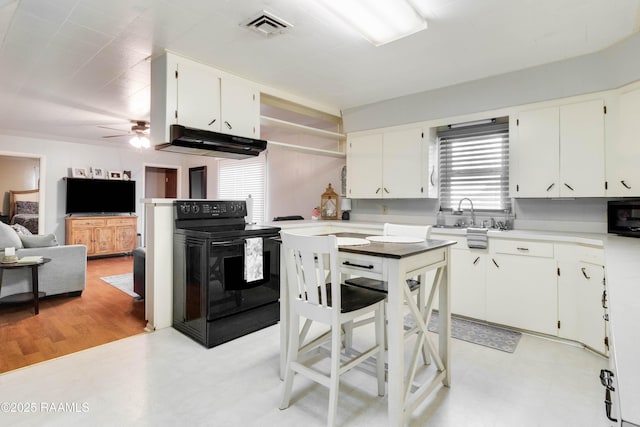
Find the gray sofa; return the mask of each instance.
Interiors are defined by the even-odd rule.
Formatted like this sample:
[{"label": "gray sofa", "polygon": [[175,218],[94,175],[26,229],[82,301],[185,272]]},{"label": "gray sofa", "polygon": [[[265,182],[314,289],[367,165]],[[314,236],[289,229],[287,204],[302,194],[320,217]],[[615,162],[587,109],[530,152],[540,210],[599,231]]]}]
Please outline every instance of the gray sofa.
[{"label": "gray sofa", "polygon": [[[86,280],[86,247],[82,245],[73,245],[59,246],[54,235],[37,235],[19,234],[10,226],[0,222],[0,260],[4,255],[4,248],[9,247],[14,247],[18,258],[34,255],[50,258],[51,262],[39,267],[39,291],[44,292],[49,296],[63,294],[80,295],[85,288]],[[31,291],[31,269],[20,269],[0,270],[0,298],[19,293]]]}]

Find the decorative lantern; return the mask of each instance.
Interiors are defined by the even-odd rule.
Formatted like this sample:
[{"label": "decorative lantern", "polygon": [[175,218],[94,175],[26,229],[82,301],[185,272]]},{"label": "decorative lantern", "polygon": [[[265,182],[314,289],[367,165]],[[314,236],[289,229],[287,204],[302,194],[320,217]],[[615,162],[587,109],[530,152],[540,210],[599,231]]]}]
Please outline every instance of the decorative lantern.
[{"label": "decorative lantern", "polygon": [[320,209],[321,215],[321,219],[326,220],[335,220],[339,218],[339,198],[338,194],[334,191],[330,183],[329,184],[324,193],[322,194],[321,199]]}]

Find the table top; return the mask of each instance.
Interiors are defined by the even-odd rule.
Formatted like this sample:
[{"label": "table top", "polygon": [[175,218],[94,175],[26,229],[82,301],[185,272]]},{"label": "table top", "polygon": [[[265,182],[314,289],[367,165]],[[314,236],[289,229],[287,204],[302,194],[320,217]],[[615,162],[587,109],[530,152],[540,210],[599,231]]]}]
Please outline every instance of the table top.
[{"label": "table top", "polygon": [[[394,243],[372,242],[368,245],[340,246],[338,251],[357,254],[399,259],[406,257],[456,244],[456,241],[430,239],[419,243]],[[353,233],[334,233],[338,237],[343,237],[364,238],[368,236],[367,234]]]},{"label": "table top", "polygon": [[30,267],[36,265],[41,265],[49,262],[52,260],[49,258],[42,258],[40,261],[36,262],[21,262],[5,263],[1,263],[0,261],[0,268],[13,269],[26,267]]}]

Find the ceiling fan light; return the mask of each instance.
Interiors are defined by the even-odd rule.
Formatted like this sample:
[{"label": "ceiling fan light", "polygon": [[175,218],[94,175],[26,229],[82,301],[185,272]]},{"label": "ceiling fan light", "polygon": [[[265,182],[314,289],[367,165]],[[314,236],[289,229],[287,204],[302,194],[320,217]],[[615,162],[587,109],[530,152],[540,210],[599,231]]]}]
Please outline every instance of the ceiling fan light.
[{"label": "ceiling fan light", "polygon": [[141,148],[143,144],[140,137],[138,135],[134,135],[129,141],[132,146],[136,148]]},{"label": "ceiling fan light", "polygon": [[146,148],[144,149],[150,148],[150,142],[149,138],[145,136],[141,136],[140,138],[139,136],[139,140],[142,148]]}]

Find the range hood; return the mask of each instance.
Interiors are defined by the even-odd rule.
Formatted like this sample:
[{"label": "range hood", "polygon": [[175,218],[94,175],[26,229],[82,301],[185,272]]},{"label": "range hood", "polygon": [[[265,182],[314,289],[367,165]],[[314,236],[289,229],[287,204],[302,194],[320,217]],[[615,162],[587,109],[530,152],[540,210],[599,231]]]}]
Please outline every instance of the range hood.
[{"label": "range hood", "polygon": [[241,159],[258,156],[260,152],[265,151],[268,141],[237,136],[216,132],[191,128],[175,124],[170,126],[170,142],[154,146],[157,150],[175,152],[185,154],[199,155],[237,159]]}]

